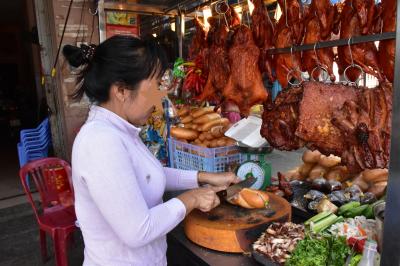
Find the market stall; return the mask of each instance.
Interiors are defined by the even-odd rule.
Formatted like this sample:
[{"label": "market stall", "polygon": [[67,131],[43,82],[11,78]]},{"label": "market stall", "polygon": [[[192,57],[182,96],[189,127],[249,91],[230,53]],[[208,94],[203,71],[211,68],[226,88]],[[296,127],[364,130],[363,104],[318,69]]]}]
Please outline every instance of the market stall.
[{"label": "market stall", "polygon": [[[396,26],[399,4],[393,0],[372,1],[347,0],[343,1],[248,0],[244,1],[183,1],[165,6],[152,4],[99,1],[100,29],[103,40],[119,29],[137,35],[153,35],[161,44],[170,45],[173,38],[166,37],[165,28],[176,33],[177,44],[175,60],[162,79],[161,88],[169,91],[169,96],[164,103],[164,112],[156,112],[142,135],[150,149],[163,163],[175,168],[214,172],[235,171],[242,182],[229,188],[221,197],[222,204],[207,214],[196,210],[188,215],[184,223],[169,235],[175,245],[192,254],[199,265],[217,263],[239,265],[260,263],[266,265],[372,265],[380,261],[381,265],[399,265],[400,233],[398,227],[400,161],[398,157],[400,128],[400,76],[399,44],[395,42],[400,33]],[[124,23],[118,13],[125,13]]]}]

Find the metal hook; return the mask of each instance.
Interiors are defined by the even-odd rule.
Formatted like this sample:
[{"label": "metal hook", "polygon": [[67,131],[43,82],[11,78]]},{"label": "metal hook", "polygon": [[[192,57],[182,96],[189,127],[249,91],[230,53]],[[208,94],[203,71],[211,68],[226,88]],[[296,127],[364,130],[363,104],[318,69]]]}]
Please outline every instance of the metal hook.
[{"label": "metal hook", "polygon": [[97,15],[98,13],[98,8],[97,6],[94,12],[93,13],[91,8],[88,8],[89,13],[93,16]]},{"label": "metal hook", "polygon": [[314,45],[314,52],[316,59],[317,65],[320,65],[320,63],[316,49],[316,48],[318,44],[318,43],[317,41]]},{"label": "metal hook", "polygon": [[286,27],[289,28],[288,22],[287,9],[287,4],[286,0],[284,0],[285,6],[285,15],[286,23]]}]

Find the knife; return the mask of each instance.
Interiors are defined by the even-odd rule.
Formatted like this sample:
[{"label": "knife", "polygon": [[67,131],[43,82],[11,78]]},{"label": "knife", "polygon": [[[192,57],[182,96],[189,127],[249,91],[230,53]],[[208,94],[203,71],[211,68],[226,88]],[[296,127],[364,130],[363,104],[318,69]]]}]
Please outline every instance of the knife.
[{"label": "knife", "polygon": [[216,193],[219,197],[225,200],[227,200],[231,198],[239,192],[244,188],[248,188],[252,186],[256,181],[257,180],[254,176],[250,175],[244,180],[238,183],[230,186],[225,190],[220,191]]}]

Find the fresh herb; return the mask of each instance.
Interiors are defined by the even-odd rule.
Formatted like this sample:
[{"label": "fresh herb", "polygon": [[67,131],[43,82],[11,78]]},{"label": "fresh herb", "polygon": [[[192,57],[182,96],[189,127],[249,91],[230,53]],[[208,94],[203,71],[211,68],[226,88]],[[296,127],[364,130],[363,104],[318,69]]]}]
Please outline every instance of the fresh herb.
[{"label": "fresh herb", "polygon": [[334,237],[330,237],[329,241],[330,243],[330,253],[327,261],[327,265],[330,266],[340,266],[344,265],[344,263],[347,257],[351,254],[351,250],[346,243],[346,238],[344,237],[336,237],[332,236]]},{"label": "fresh herb", "polygon": [[351,252],[350,248],[346,244],[346,239],[343,237],[336,237],[328,236],[312,238],[309,236],[297,244],[296,248],[289,259],[286,262],[286,266],[343,266],[347,257]]},{"label": "fresh herb", "polygon": [[362,255],[360,254],[356,254],[358,255],[353,256],[350,261],[349,266],[357,266],[361,260],[362,259]]},{"label": "fresh herb", "polygon": [[327,259],[329,254],[329,242],[325,238],[317,239],[318,238],[313,239],[308,237],[298,243],[295,250],[292,254],[290,258],[286,262],[285,266],[321,266],[325,265]]}]

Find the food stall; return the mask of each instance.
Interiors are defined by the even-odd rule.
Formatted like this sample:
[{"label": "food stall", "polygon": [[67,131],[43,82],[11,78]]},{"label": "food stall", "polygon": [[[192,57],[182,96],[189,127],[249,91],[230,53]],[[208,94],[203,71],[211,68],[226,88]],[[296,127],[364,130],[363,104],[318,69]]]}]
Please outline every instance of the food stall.
[{"label": "food stall", "polygon": [[[159,114],[151,122],[144,138],[148,140],[150,149],[171,167],[212,172],[235,171],[245,185],[232,196],[222,195],[223,203],[209,213],[193,212],[169,235],[170,249],[184,251],[181,259],[195,265],[355,265],[373,265],[377,260],[383,265],[398,265],[400,261],[399,217],[400,163],[398,157],[400,140],[394,136],[400,136],[400,76],[399,44],[395,42],[400,33],[396,26],[399,4],[395,0],[367,1],[350,0],[340,1],[255,0],[239,1],[182,1],[166,6],[110,1],[99,1],[100,36],[104,39],[121,29],[136,35],[158,35],[166,26],[175,32],[178,41],[177,56],[161,83],[171,94],[165,102],[163,119]],[[277,94],[272,93],[277,86],[282,91]],[[119,20],[118,12],[126,14]]]}]

